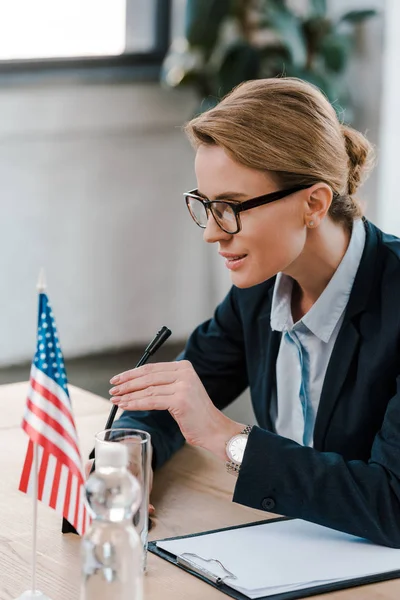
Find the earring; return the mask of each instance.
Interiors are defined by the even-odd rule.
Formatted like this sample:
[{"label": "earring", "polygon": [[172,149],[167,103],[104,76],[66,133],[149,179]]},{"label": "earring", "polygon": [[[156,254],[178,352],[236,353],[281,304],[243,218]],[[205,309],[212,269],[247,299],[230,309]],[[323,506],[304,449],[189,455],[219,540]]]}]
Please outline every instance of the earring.
[{"label": "earring", "polygon": [[310,221],[309,222],[309,227],[313,227],[314,225],[314,221],[312,220]]}]

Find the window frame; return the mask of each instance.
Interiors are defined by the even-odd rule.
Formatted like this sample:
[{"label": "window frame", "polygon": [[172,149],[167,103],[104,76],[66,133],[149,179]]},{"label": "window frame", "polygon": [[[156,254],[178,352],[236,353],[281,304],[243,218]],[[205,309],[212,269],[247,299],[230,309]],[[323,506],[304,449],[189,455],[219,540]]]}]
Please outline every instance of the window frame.
[{"label": "window frame", "polygon": [[161,65],[170,45],[171,33],[171,22],[172,0],[155,0],[155,16],[154,29],[155,45],[153,49],[147,52],[129,52],[119,55],[105,56],[18,59],[0,61],[0,83],[9,80],[21,80],[25,82],[33,77],[35,82],[39,78],[69,78],[89,80],[102,80],[115,79],[130,80],[134,79],[147,80],[155,80],[159,78]]}]

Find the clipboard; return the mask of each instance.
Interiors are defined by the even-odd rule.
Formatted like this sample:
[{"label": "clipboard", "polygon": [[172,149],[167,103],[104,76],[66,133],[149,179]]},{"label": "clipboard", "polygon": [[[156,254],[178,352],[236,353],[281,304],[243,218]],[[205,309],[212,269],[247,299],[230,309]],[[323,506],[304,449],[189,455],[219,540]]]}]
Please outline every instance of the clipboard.
[{"label": "clipboard", "polygon": [[[250,600],[248,596],[232,588],[222,580],[220,580],[211,573],[196,566],[194,571],[186,561],[179,561],[179,557],[157,546],[157,542],[178,540],[202,536],[215,533],[240,529],[244,528],[293,520],[293,519],[285,517],[280,517],[269,519],[245,524],[212,530],[187,535],[155,540],[148,543],[148,551],[160,557],[181,569],[200,579],[225,594],[237,600]],[[335,591],[388,580],[400,578],[400,569],[361,577],[356,577],[339,581],[284,592],[256,598],[258,600],[294,600],[298,599]]]}]

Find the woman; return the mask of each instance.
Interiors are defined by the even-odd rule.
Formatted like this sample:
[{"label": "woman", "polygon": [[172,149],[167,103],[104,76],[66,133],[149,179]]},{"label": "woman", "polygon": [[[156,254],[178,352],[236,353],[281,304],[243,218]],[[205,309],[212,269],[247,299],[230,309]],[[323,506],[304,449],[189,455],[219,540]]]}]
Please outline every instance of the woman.
[{"label": "woman", "polygon": [[[400,547],[400,393],[397,388],[400,365],[400,241],[385,234],[365,219],[354,195],[371,162],[371,146],[361,134],[340,124],[331,105],[315,87],[294,78],[252,81],[239,86],[216,107],[191,121],[185,128],[196,150],[197,189],[184,195],[193,218],[204,230],[205,242],[217,243],[234,285],[211,319],[197,328],[191,336],[180,361],[150,365],[113,377],[112,401],[125,410],[117,425],[144,428],[152,434],[155,467],[160,465],[186,441],[214,453],[237,478],[233,500],[244,505],[310,521],[369,539],[384,545]],[[221,411],[249,385],[258,426],[250,427],[227,418]]]}]

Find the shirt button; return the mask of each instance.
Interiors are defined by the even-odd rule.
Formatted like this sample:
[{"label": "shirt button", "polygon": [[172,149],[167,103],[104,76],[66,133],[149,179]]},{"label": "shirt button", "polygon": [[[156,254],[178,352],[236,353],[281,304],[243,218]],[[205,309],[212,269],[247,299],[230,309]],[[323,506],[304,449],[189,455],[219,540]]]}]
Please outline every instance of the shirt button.
[{"label": "shirt button", "polygon": [[264,498],[261,503],[262,508],[267,511],[270,511],[275,508],[275,501],[271,498]]}]

